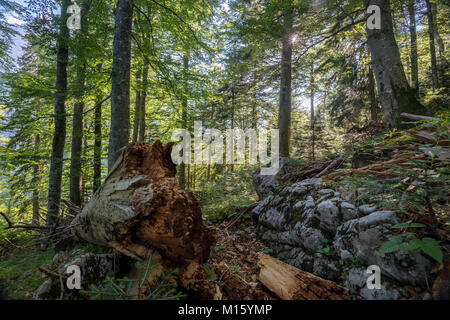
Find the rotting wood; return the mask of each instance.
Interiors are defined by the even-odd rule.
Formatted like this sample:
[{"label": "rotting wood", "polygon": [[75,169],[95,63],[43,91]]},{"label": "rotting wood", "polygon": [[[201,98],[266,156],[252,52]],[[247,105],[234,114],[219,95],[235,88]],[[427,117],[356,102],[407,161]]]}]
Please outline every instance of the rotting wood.
[{"label": "rotting wood", "polygon": [[172,142],[164,146],[157,140],[152,146],[142,143],[132,144],[123,150],[110,173],[91,199],[71,223],[73,235],[93,243],[111,247],[124,254],[141,261],[147,259],[154,249],[161,257],[161,264],[166,268],[179,268],[179,279],[183,286],[198,292],[204,297],[213,297],[215,288],[200,286],[198,281],[207,279],[203,264],[209,258],[210,248],[214,241],[212,229],[203,224],[200,207],[192,193],[182,190],[175,181],[176,168],[171,159]]},{"label": "rotting wood", "polygon": [[280,298],[284,300],[350,300],[348,289],[344,288],[329,280],[324,279],[303,271],[272,257],[261,252],[258,256],[258,265],[260,268],[259,277],[259,281]]}]

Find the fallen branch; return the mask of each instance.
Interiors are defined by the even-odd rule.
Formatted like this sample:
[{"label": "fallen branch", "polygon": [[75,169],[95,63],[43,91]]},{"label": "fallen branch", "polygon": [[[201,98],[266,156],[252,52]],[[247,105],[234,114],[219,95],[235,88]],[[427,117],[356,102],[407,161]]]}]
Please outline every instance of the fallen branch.
[{"label": "fallen branch", "polygon": [[58,278],[58,279],[62,279],[66,280],[68,277],[66,276],[51,270],[43,267],[41,266],[37,266],[38,270],[47,275],[51,277]]},{"label": "fallen branch", "polygon": [[3,229],[7,229],[19,228],[30,229],[47,229],[47,227],[46,226],[42,226],[23,224],[16,224],[16,225],[11,222],[6,214],[2,212],[0,212],[0,214],[6,221],[8,225],[8,226]]},{"label": "fallen branch", "polygon": [[417,115],[406,113],[401,113],[400,116],[408,119],[415,120],[438,120],[438,118],[430,117],[429,116]]},{"label": "fallen branch", "polygon": [[257,206],[258,202],[254,202],[245,209],[240,213],[239,212],[238,216],[233,219],[225,228],[225,230],[232,226],[233,225],[245,214],[252,210]]},{"label": "fallen branch", "polygon": [[340,167],[343,162],[346,160],[342,158],[338,158],[334,160],[319,173],[314,176],[316,178],[318,178]]},{"label": "fallen branch", "polygon": [[410,168],[415,166],[407,161],[410,159],[422,159],[426,156],[424,154],[408,153],[400,153],[402,154],[397,154],[390,160],[379,163],[372,164],[367,166],[356,169],[346,170],[329,174],[322,177],[323,179],[328,180],[334,180],[342,176],[349,176],[357,174],[368,174],[375,175],[382,178],[390,178],[395,176],[394,173],[393,165],[397,165],[401,166],[405,168]]}]

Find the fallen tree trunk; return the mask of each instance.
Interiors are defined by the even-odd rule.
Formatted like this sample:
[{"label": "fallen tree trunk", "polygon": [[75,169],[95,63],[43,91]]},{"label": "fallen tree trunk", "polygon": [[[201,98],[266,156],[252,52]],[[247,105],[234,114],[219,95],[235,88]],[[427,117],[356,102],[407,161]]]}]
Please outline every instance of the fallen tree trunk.
[{"label": "fallen tree trunk", "polygon": [[71,228],[75,236],[90,242],[111,247],[122,253],[139,260],[146,260],[155,250],[161,257],[161,264],[168,268],[180,268],[179,281],[186,287],[193,287],[197,291],[201,291],[203,296],[213,295],[210,284],[199,285],[200,280],[207,279],[203,264],[208,258],[214,239],[212,231],[203,224],[200,207],[192,194],[179,188],[175,180],[176,168],[171,159],[172,142],[164,146],[157,140],[152,146],[141,143],[130,145],[124,150],[104,182],[81,212],[71,222]]},{"label": "fallen tree trunk", "polygon": [[270,290],[279,297],[284,300],[350,300],[348,290],[340,286],[333,282],[316,276],[298,269],[281,261],[263,253],[258,254],[258,266],[260,267],[259,280],[262,283]]}]

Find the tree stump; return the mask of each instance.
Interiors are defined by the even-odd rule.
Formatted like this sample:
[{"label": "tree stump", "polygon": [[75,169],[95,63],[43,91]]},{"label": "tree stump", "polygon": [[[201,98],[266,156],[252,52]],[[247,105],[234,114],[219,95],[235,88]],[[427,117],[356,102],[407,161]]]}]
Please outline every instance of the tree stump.
[{"label": "tree stump", "polygon": [[[214,241],[212,230],[203,224],[201,210],[192,193],[182,190],[175,181],[176,167],[171,158],[172,142],[164,146],[157,140],[152,146],[141,143],[130,145],[124,149],[104,182],[80,213],[70,223],[75,236],[99,245],[109,246],[124,254],[139,260],[145,260],[155,251],[160,255],[162,264],[168,268],[180,268],[180,283],[187,287],[198,287],[198,280],[207,279],[202,264],[209,258],[210,248]],[[206,284],[207,288],[198,289],[205,295],[211,288]]]}]

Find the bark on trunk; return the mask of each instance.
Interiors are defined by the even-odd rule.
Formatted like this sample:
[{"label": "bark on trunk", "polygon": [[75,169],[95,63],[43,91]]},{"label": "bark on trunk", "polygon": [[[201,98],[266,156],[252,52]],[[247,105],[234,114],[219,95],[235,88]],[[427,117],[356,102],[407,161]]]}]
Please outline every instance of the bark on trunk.
[{"label": "bark on trunk", "polygon": [[[93,167],[94,165],[93,189],[94,193],[100,187],[101,183],[101,172],[102,166],[101,162],[102,150],[102,106],[101,99],[102,98],[98,97],[94,112],[94,150]],[[98,64],[99,73],[102,68],[102,64]]]},{"label": "bark on trunk", "polygon": [[112,80],[111,91],[111,126],[109,142],[108,159],[108,171],[111,171],[117,159],[120,154],[120,150],[128,144],[130,127],[129,93],[130,83],[131,38],[133,7],[133,0],[118,0],[116,9],[113,54]]},{"label": "bark on trunk", "polygon": [[142,83],[143,88],[140,97],[139,119],[139,142],[145,142],[145,126],[146,106],[145,108],[146,102],[147,91],[148,69],[148,65],[149,64],[145,63],[143,68]]},{"label": "bark on trunk", "polygon": [[435,45],[435,33],[433,20],[433,15],[431,5],[429,0],[426,0],[427,12],[428,28],[430,47],[431,70],[432,78],[433,90],[440,88],[438,76],[437,65]]},{"label": "bark on trunk", "polygon": [[314,69],[312,66],[311,73],[311,78],[310,109],[310,120],[311,140],[311,160],[315,162],[315,116],[314,95],[315,94],[314,87]]},{"label": "bark on trunk", "polygon": [[[39,197],[40,192],[39,189],[39,184],[40,180],[39,173],[39,163],[37,163],[33,165],[33,192],[32,205],[33,209],[32,220],[32,225],[39,225],[40,212]],[[35,140],[35,150],[36,154],[38,153],[39,149],[40,139],[40,135],[36,133]]]},{"label": "bark on trunk", "polygon": [[369,85],[370,105],[370,109],[371,117],[370,121],[373,123],[378,123],[378,104],[376,99],[375,86],[375,82],[373,70],[373,68],[370,64],[369,69]]},{"label": "bark on trunk", "polygon": [[284,18],[284,36],[282,46],[281,71],[280,91],[280,95],[278,119],[278,125],[280,137],[280,142],[279,151],[281,156],[289,157],[290,153],[290,133],[291,111],[291,92],[292,70],[292,45],[291,32],[293,24],[293,16],[292,11],[288,9],[285,11]]},{"label": "bark on trunk", "polygon": [[71,224],[74,234],[78,237],[90,242],[115,248],[116,250],[136,259],[145,259],[156,250],[162,258],[162,264],[166,267],[180,267],[180,279],[190,285],[195,286],[194,279],[184,273],[199,269],[195,275],[206,278],[204,268],[197,267],[207,260],[213,240],[212,230],[203,225],[200,207],[192,194],[179,188],[175,181],[176,167],[171,160],[172,143],[163,146],[159,140],[151,146],[140,143],[128,146],[120,155],[116,163],[102,185],[83,209],[81,213],[75,217]]},{"label": "bark on trunk", "polygon": [[445,51],[445,48],[444,43],[439,33],[439,29],[437,21],[437,16],[438,12],[437,3],[433,2],[431,2],[431,6],[433,18],[434,31],[434,35],[437,43],[439,54],[440,59],[442,59]]},{"label": "bark on trunk", "polygon": [[321,278],[309,273],[305,272],[261,252],[258,256],[259,260],[257,265],[260,269],[259,276],[259,281],[280,298],[284,300],[350,300],[347,288],[342,287],[331,281]]},{"label": "bark on trunk", "polygon": [[76,84],[76,88],[75,92],[77,100],[74,106],[72,133],[71,160],[70,167],[70,179],[69,198],[72,203],[81,208],[82,199],[81,188],[81,174],[82,168],[81,157],[82,151],[83,129],[84,96],[85,90],[86,66],[87,68],[85,46],[88,30],[88,23],[87,16],[90,4],[88,0],[84,0],[81,6],[80,18],[81,22],[81,28],[78,34],[77,67]]},{"label": "bark on trunk", "polygon": [[417,45],[416,22],[415,13],[416,15],[415,8],[415,0],[409,0],[408,6],[409,18],[409,26],[411,42],[410,54],[411,64],[411,74],[412,88],[417,92],[419,91],[418,68],[418,60]]},{"label": "bark on trunk", "polygon": [[417,114],[423,114],[427,111],[416,98],[414,92],[410,87],[407,81],[403,68],[398,47],[394,35],[393,31],[391,9],[389,0],[368,0],[366,5],[377,5],[381,10],[381,29],[367,29],[369,47],[370,49],[380,102],[383,109],[384,117],[390,127],[400,127],[401,122],[400,113],[405,112]]},{"label": "bark on trunk", "polygon": [[141,83],[141,70],[139,69],[136,74],[136,90],[135,105],[134,116],[133,129],[133,133],[132,142],[137,142],[138,136],[139,127],[140,119],[140,111],[141,93],[140,89]]},{"label": "bark on trunk", "polygon": [[61,188],[64,150],[66,131],[66,107],[67,85],[68,43],[69,31],[66,23],[68,15],[67,10],[69,4],[69,0],[63,0],[61,6],[60,30],[58,38],[57,64],[56,79],[56,88],[54,112],[55,114],[54,131],[50,164],[49,184],[48,195],[47,217],[46,224],[53,230],[59,214],[59,208],[61,197]]},{"label": "bark on trunk", "polygon": [[[181,108],[182,108],[181,112],[182,114],[181,125],[183,129],[187,129],[187,105],[188,101],[187,98],[188,82],[187,75],[189,64],[189,58],[187,54],[185,54],[183,58],[184,72],[185,79],[184,84],[184,94]],[[185,189],[186,183],[186,165],[183,161],[179,166],[179,182],[180,188]]]}]

